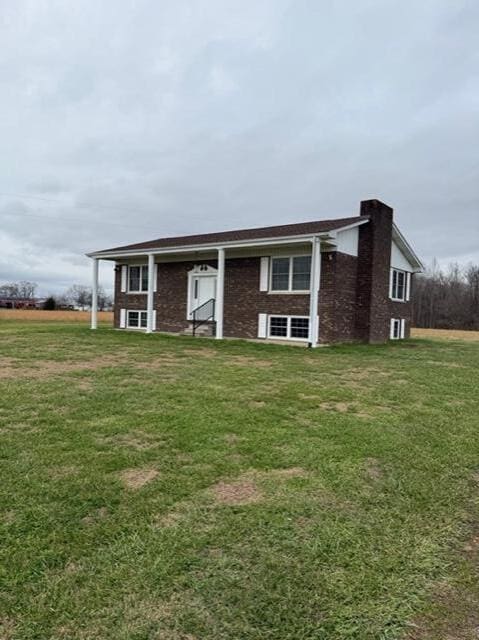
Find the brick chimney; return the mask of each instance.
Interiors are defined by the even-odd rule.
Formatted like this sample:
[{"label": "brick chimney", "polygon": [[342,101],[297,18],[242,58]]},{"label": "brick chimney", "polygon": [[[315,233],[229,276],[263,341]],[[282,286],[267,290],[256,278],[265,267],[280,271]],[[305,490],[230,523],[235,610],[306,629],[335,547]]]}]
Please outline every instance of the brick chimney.
[{"label": "brick chimney", "polygon": [[393,209],[387,205],[376,199],[361,201],[360,208],[360,215],[369,217],[369,222],[359,226],[357,290],[357,306],[356,329],[358,339],[371,343],[383,343],[388,339],[390,322],[389,287],[389,279],[391,256],[393,213]]}]

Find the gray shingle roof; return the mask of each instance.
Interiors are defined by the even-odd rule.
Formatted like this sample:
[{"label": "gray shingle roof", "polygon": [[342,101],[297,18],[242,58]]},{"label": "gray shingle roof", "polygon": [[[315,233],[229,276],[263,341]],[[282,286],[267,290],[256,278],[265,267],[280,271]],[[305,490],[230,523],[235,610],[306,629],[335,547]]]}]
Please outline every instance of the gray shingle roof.
[{"label": "gray shingle roof", "polygon": [[306,235],[331,231],[368,219],[366,215],[344,218],[334,219],[256,228],[227,231],[194,235],[162,238],[138,243],[120,246],[104,250],[105,252],[154,249],[179,247],[228,242],[255,240],[270,238]]}]

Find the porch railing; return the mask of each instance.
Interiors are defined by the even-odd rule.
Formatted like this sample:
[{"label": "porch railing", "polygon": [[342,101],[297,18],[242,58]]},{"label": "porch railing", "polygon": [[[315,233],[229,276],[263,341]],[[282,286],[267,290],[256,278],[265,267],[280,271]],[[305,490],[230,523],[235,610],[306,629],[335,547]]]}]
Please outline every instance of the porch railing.
[{"label": "porch railing", "polygon": [[215,299],[211,298],[199,306],[191,312],[192,330],[192,335],[195,336],[196,334],[196,329],[203,324],[209,321],[214,319],[215,313]]}]

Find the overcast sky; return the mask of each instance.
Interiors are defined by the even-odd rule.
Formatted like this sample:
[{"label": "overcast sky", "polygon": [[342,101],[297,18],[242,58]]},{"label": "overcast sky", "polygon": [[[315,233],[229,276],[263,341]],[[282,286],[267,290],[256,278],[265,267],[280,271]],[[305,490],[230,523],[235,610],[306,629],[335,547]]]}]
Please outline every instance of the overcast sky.
[{"label": "overcast sky", "polygon": [[[479,1],[450,0],[161,0],[0,0],[0,283],[24,278],[38,282],[42,293],[60,291],[77,282],[90,283],[90,266],[85,252],[162,236],[357,215],[360,199],[378,197],[395,208],[396,222],[424,261],[479,261]],[[111,266],[102,267],[103,284],[111,285]]]}]

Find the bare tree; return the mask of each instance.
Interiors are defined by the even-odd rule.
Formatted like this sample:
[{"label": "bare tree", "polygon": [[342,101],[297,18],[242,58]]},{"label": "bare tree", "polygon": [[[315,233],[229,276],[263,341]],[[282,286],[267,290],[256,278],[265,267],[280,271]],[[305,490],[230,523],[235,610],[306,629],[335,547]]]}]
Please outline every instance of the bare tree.
[{"label": "bare tree", "polygon": [[14,283],[9,283],[0,286],[0,295],[3,296],[10,298],[17,298],[18,296],[18,288],[16,284]]},{"label": "bare tree", "polygon": [[26,299],[33,299],[35,296],[36,290],[38,286],[37,283],[32,282],[28,281],[20,281],[17,285],[18,287],[19,297]]},{"label": "bare tree", "polygon": [[81,308],[83,310],[91,306],[91,299],[92,297],[91,288],[84,285],[74,284],[69,289],[66,294],[67,299],[74,305]]},{"label": "bare tree", "polygon": [[436,261],[424,273],[415,277],[414,296],[413,318],[415,326],[430,328],[463,329],[479,329],[479,266],[471,264],[462,269],[457,263],[450,264],[446,270],[440,269]]},{"label": "bare tree", "polygon": [[99,286],[98,291],[98,309],[101,311],[111,308],[113,303],[111,296],[107,294],[102,286]]},{"label": "bare tree", "polygon": [[[91,308],[92,298],[92,291],[90,287],[83,285],[75,284],[67,291],[64,297],[72,304],[84,310],[87,308]],[[112,303],[111,297],[107,294],[102,286],[98,286],[98,309],[101,311],[106,308],[111,307]]]},{"label": "bare tree", "polygon": [[26,299],[30,300],[34,298],[36,290],[38,286],[37,283],[32,282],[28,281],[21,281],[19,282],[7,283],[0,286],[0,295],[11,298]]}]

